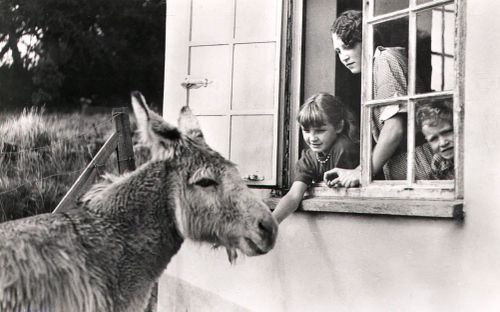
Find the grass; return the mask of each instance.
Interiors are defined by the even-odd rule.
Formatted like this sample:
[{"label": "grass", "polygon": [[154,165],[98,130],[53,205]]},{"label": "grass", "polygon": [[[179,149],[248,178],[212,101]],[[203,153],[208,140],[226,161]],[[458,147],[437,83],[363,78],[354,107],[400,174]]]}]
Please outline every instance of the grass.
[{"label": "grass", "polygon": [[[110,114],[87,115],[75,114],[47,114],[41,109],[33,108],[14,115],[4,116],[0,120],[0,222],[52,211],[56,206],[73,183],[112,132],[114,127]],[[137,166],[149,159],[149,152],[143,148],[134,147]],[[107,172],[117,172],[116,159],[114,153],[104,167]],[[136,124],[131,120],[133,130]]]}]

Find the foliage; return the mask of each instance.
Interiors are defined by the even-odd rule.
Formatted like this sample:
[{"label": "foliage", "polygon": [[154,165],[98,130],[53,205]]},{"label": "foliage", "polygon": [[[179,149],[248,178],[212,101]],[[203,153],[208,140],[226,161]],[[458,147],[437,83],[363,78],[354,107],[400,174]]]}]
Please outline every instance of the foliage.
[{"label": "foliage", "polygon": [[[87,116],[76,114],[47,114],[41,109],[29,109],[18,115],[11,115],[0,120],[0,222],[52,211],[88,163],[97,152],[113,129],[113,124],[110,115],[97,115]],[[134,146],[136,153],[136,165],[143,163],[149,158],[149,153],[144,147]],[[102,169],[101,174],[104,170],[116,173],[117,169],[115,155],[113,154]]]},{"label": "foliage", "polygon": [[[1,0],[0,5],[0,60],[9,52],[11,56],[11,63],[2,65],[13,72],[26,71],[30,73],[29,81],[14,74],[18,86],[30,86],[29,94],[35,104],[45,103],[51,106],[63,103],[77,105],[81,97],[92,99],[95,105],[114,105],[125,100],[132,89],[139,89],[149,97],[159,101],[162,93],[165,26],[165,0],[115,0],[111,1],[93,0],[80,1],[72,0],[46,0],[42,1],[22,0]],[[19,43],[27,38],[34,38],[28,48],[29,52],[23,54],[19,47]],[[2,80],[0,93],[10,91],[4,88]],[[18,92],[20,88],[15,88],[10,92]],[[4,103],[24,105],[29,103]],[[6,79],[0,75],[0,79]]]}]

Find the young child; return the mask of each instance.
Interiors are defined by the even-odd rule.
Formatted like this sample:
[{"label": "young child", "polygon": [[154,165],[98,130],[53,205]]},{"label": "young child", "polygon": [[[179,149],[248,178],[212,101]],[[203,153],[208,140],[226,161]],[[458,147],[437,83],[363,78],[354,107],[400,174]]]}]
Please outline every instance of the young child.
[{"label": "young child", "polygon": [[434,153],[432,158],[431,167],[432,178],[442,180],[454,179],[454,142],[453,117],[452,110],[446,103],[440,102],[433,102],[420,106],[417,111],[417,123]]},{"label": "young child", "polygon": [[338,98],[327,93],[318,93],[307,100],[302,106],[298,116],[298,121],[301,127],[303,138],[309,148],[304,150],[296,165],[296,177],[288,193],[281,199],[273,213],[279,223],[297,209],[307,188],[315,182],[323,181],[324,172],[335,167],[350,169],[356,168],[359,163],[359,129],[352,113]]}]

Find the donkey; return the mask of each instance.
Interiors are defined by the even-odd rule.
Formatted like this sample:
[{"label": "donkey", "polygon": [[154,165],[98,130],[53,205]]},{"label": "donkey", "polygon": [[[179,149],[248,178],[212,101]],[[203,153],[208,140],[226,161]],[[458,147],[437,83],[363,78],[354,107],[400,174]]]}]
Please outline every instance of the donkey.
[{"label": "donkey", "polygon": [[242,180],[234,164],[225,159],[206,144],[198,123],[188,108],[183,108],[179,118],[179,128],[172,126],[147,107],[144,97],[140,93],[132,92],[132,104],[142,138],[151,147],[152,159],[133,172],[118,176],[109,176],[105,181],[94,186],[83,196],[78,205],[67,211],[41,215],[0,224],[0,311],[144,311],[153,286],[186,238],[225,247],[231,263],[236,258],[238,249],[248,256],[264,254],[273,248],[279,226],[266,205],[252,194]]}]

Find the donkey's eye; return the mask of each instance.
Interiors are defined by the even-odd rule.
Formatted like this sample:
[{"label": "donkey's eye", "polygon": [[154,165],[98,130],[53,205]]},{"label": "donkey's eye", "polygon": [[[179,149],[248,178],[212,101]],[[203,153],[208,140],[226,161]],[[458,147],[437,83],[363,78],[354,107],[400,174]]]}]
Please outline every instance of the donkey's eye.
[{"label": "donkey's eye", "polygon": [[196,185],[203,187],[215,186],[219,184],[214,180],[209,178],[203,178],[195,182]]}]

